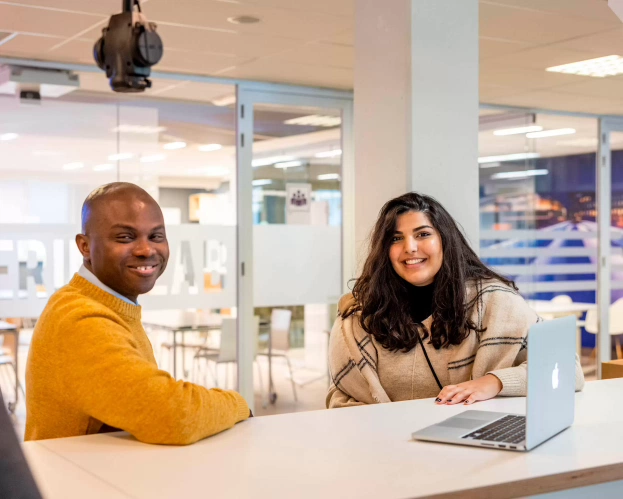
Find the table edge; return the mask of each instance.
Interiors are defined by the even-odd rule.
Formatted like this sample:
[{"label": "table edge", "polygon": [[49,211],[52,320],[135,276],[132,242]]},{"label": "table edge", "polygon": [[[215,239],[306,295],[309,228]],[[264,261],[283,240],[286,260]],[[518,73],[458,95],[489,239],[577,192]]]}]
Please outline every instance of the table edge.
[{"label": "table edge", "polygon": [[524,479],[444,493],[424,496],[428,499],[481,499],[485,497],[500,499],[511,499],[548,493],[611,482],[623,479],[623,463],[617,463],[549,475],[540,477]]}]

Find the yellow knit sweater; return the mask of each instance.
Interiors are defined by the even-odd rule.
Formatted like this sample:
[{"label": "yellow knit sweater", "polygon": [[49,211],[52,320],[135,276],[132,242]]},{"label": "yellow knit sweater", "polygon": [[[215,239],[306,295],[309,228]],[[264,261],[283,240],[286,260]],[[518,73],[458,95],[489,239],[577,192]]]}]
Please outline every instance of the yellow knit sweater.
[{"label": "yellow knit sweater", "polygon": [[129,304],[100,289],[76,274],[71,282],[52,296],[36,325],[28,359],[26,378],[27,390],[27,415],[25,439],[30,440],[75,436],[98,433],[104,424],[127,431],[145,443],[181,445],[189,444],[229,428],[249,417],[249,407],[237,392],[205,388],[188,382],[177,381],[166,372],[158,369],[150,343],[141,324],[141,307]]}]

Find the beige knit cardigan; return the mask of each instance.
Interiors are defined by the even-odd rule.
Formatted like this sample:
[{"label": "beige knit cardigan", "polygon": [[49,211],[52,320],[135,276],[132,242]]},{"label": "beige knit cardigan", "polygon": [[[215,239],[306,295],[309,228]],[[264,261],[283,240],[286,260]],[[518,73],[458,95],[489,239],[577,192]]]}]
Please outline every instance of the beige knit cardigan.
[{"label": "beige knit cardigan", "polygon": [[[503,386],[500,396],[525,396],[527,387],[527,334],[531,325],[542,320],[527,304],[517,291],[496,280],[488,280],[476,285],[467,285],[467,297],[468,303],[478,290],[480,296],[471,312],[471,320],[481,329],[486,328],[482,333],[471,332],[461,344],[437,350],[425,339],[424,346],[435,371],[442,385],[456,384],[481,377],[490,373],[499,378]],[[327,395],[326,404],[328,408],[435,397],[440,390],[429,367],[420,345],[408,352],[391,352],[380,345],[373,336],[365,332],[361,326],[358,312],[349,314],[356,304],[350,293],[340,300],[338,317],[331,332],[329,348],[329,366],[332,382]],[[576,391],[584,387],[584,378],[578,357],[576,355]],[[430,331],[432,316],[422,323]]]}]

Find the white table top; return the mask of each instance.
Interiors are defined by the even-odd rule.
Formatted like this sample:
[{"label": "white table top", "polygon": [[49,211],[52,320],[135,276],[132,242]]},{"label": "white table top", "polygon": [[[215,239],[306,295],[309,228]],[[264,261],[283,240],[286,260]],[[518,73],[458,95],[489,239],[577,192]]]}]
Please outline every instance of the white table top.
[{"label": "white table top", "polygon": [[46,498],[83,499],[87,497],[91,499],[127,499],[127,495],[99,478],[80,468],[65,458],[39,445],[28,445],[25,449],[25,454],[41,493]]},{"label": "white table top", "polygon": [[144,324],[171,330],[184,330],[218,328],[222,325],[223,316],[217,314],[213,314],[195,311],[175,310],[151,310],[142,312],[142,321]]},{"label": "white table top", "polygon": [[[573,427],[528,453],[521,453],[411,441],[412,432],[465,410],[464,406],[437,406],[429,399],[398,403],[253,418],[232,429],[188,447],[153,446],[140,443],[124,432],[26,443],[30,458],[39,452],[53,452],[131,497],[140,498],[251,497],[255,498],[306,497],[312,498],[353,497],[361,498],[422,497],[433,494],[455,494],[459,497],[482,497],[485,487],[496,486],[494,496],[528,495],[602,481],[606,471],[593,469],[610,465],[608,479],[623,478],[623,396],[623,379],[587,383],[584,393],[577,394],[576,421]],[[497,398],[471,408],[522,413],[525,409],[525,398]],[[50,473],[38,468],[39,479],[46,481]],[[49,494],[48,499],[65,498],[64,494]],[[482,488],[467,496],[467,489]],[[31,460],[35,469],[41,464]]]},{"label": "white table top", "polygon": [[585,312],[596,308],[596,303],[591,303],[575,302],[567,304],[563,303],[558,303],[547,300],[528,300],[528,305],[539,314],[568,314]]}]

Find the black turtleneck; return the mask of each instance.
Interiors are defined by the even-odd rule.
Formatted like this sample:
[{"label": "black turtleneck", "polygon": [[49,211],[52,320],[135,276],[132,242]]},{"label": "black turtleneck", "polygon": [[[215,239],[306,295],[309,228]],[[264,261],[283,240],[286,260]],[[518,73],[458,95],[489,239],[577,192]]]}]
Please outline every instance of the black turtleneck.
[{"label": "black turtleneck", "polygon": [[408,285],[408,297],[410,305],[411,317],[417,323],[421,323],[432,314],[433,300],[433,296],[435,285],[433,282],[432,284],[425,286],[420,286]]}]

